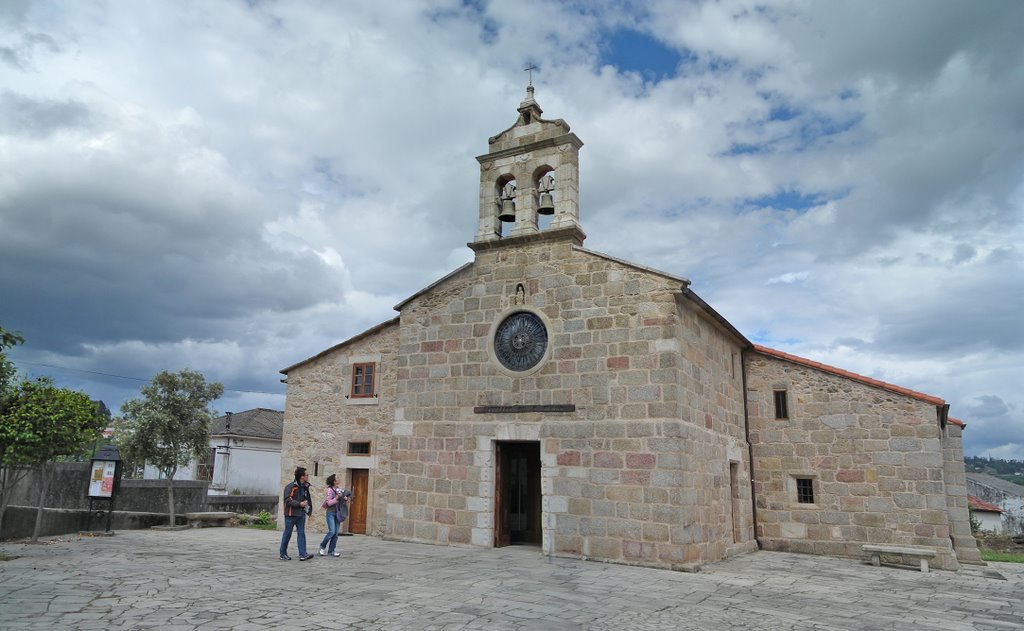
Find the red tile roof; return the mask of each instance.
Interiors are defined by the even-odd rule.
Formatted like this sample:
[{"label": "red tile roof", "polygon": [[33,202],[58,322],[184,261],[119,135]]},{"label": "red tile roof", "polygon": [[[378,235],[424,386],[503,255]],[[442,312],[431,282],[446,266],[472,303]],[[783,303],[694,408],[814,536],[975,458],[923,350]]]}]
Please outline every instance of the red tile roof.
[{"label": "red tile roof", "polygon": [[976,497],[968,495],[969,506],[971,509],[985,511],[1002,513],[1004,510],[997,506],[982,500]]},{"label": "red tile roof", "polygon": [[[945,401],[939,398],[851,372],[835,367],[766,347],[755,344],[753,347],[755,351],[771,356],[798,364],[818,369],[836,375],[899,394],[937,405],[945,405]],[[963,422],[948,419],[959,425],[963,426]]]},{"label": "red tile roof", "polygon": [[958,427],[964,428],[966,427],[966,423],[959,419],[958,419],[951,417],[947,417],[947,421],[954,424],[960,426]]}]

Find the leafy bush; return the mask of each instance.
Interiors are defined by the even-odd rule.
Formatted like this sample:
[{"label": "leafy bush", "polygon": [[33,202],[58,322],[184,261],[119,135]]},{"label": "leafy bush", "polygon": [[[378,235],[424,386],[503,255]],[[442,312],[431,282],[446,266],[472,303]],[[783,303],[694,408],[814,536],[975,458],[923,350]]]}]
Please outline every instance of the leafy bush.
[{"label": "leafy bush", "polygon": [[263,526],[270,525],[274,520],[273,516],[267,511],[261,511],[256,518],[255,523]]}]

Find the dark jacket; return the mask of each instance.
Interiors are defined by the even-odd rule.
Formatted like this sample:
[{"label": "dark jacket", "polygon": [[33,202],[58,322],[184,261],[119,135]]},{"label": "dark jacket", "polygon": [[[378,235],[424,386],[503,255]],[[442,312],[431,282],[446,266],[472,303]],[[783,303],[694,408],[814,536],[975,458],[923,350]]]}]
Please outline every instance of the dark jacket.
[{"label": "dark jacket", "polygon": [[286,486],[283,493],[284,513],[285,517],[292,517],[301,515],[304,510],[301,506],[302,500],[307,502],[305,510],[307,514],[311,513],[312,504],[308,491],[308,486],[303,485],[297,481],[293,481]]}]

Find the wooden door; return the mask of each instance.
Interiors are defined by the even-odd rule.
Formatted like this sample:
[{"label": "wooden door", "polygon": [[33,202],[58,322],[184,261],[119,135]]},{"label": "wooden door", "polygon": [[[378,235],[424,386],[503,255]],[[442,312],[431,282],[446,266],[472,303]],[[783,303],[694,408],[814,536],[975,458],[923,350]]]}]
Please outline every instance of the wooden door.
[{"label": "wooden door", "polygon": [[367,526],[368,480],[368,469],[351,469],[351,483],[353,496],[349,509],[348,532],[355,534],[366,534]]},{"label": "wooden door", "polygon": [[507,494],[505,487],[507,459],[504,443],[495,443],[495,513],[494,546],[501,547],[510,545],[510,523]]}]

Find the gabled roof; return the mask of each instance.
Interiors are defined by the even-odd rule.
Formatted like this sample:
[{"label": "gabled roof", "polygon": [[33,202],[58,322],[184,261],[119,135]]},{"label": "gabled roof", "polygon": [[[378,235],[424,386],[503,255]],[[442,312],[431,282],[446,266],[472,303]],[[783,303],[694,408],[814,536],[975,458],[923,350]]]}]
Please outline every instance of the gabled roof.
[{"label": "gabled roof", "polygon": [[1000,513],[1005,512],[1000,507],[984,501],[976,497],[968,495],[969,508],[973,510],[979,511],[996,512]]},{"label": "gabled roof", "polygon": [[1010,495],[1020,497],[1024,497],[1024,486],[1018,485],[998,477],[982,473],[966,472],[967,479],[980,485],[996,489]]},{"label": "gabled roof", "polygon": [[[472,267],[474,262],[468,262],[410,296],[398,304],[393,308],[398,312],[407,304],[419,296],[423,295],[454,277],[463,271]],[[395,318],[396,322],[399,319]]]},{"label": "gabled roof", "polygon": [[599,252],[579,246],[573,246],[573,250],[615,262],[621,265],[652,274],[680,283],[680,294],[692,302],[709,317],[726,331],[733,336],[744,346],[751,346],[751,342],[720,314],[690,289],[690,280],[686,278]]},{"label": "gabled roof", "polygon": [[396,317],[377,325],[323,351],[313,356],[281,370],[279,372],[286,375],[291,371],[301,366],[316,360],[334,351],[361,339],[369,336],[398,323],[401,317],[397,316]]},{"label": "gabled roof", "polygon": [[[753,348],[757,352],[797,364],[806,366],[868,385],[906,396],[935,405],[945,405],[945,401],[941,398],[907,389],[900,386],[878,380],[808,359],[755,344]],[[953,419],[946,419],[951,422],[963,426],[963,422]]]},{"label": "gabled roof", "polygon": [[273,439],[281,440],[282,436],[284,416],[284,412],[262,408],[257,408],[238,413],[229,413],[214,419],[211,423],[211,436],[224,436]]}]

